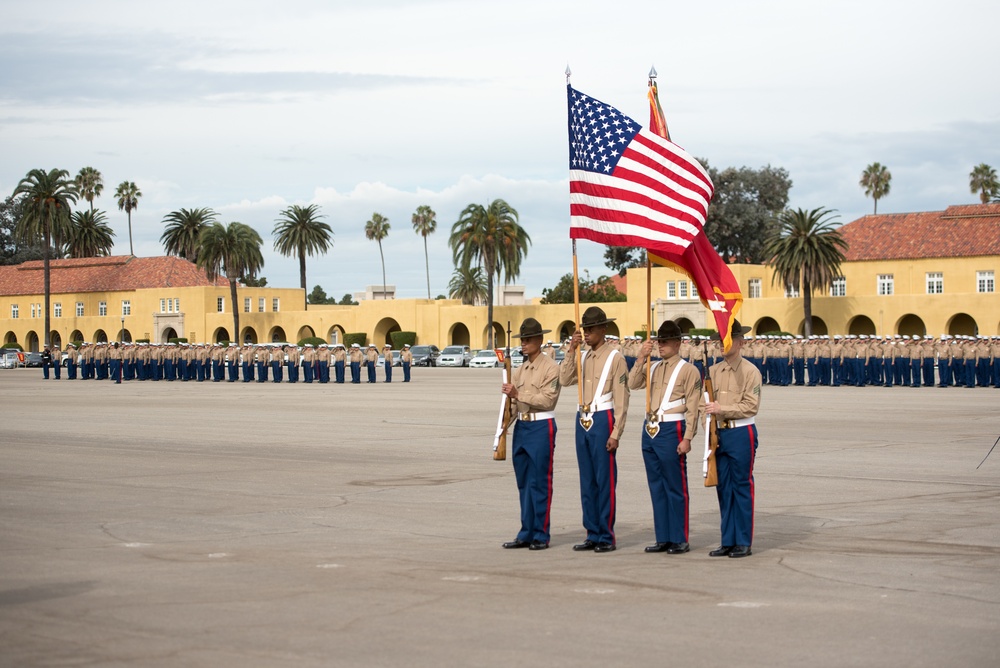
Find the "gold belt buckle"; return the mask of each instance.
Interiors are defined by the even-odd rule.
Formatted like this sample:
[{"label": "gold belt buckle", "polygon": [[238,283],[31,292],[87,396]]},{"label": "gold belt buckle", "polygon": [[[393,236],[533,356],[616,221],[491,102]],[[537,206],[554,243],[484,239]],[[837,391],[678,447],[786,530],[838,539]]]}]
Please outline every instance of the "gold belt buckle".
[{"label": "gold belt buckle", "polygon": [[660,429],[656,413],[649,413],[646,420],[645,429],[650,438],[655,438]]},{"label": "gold belt buckle", "polygon": [[586,432],[589,430],[593,424],[593,419],[590,412],[590,404],[580,406],[579,410],[580,414],[579,422]]},{"label": "gold belt buckle", "polygon": [[521,421],[525,421],[528,422],[533,421],[534,417],[531,413],[519,413],[517,418]]}]

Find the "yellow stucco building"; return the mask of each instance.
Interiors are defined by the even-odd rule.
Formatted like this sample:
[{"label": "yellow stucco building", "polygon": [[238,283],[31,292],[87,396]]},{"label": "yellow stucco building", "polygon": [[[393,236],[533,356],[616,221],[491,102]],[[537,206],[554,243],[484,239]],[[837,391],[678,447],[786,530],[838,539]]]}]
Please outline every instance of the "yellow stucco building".
[{"label": "yellow stucco building", "polygon": [[[827,294],[812,296],[814,334],[1000,334],[1000,303],[996,291],[996,277],[1000,269],[1000,204],[949,207],[946,211],[866,216],[841,228],[850,245],[842,276]],[[235,340],[229,284],[223,280],[212,282],[191,263],[176,257],[112,257],[52,261],[50,339],[61,347],[71,341],[149,340],[160,343],[181,336],[194,343]],[[486,306],[465,306],[455,300],[397,299],[364,301],[355,306],[306,305],[303,289],[239,287],[240,341],[297,341],[310,335],[341,342],[345,333],[365,333],[371,343],[390,342],[391,331],[415,331],[418,343],[485,346],[489,329]],[[627,301],[600,305],[614,319],[609,333],[623,335],[644,331],[650,314],[656,327],[665,318],[677,319],[683,329],[713,327],[710,314],[701,304],[690,279],[674,270],[655,266],[651,274],[652,299],[646,300],[646,269],[628,271]],[[44,341],[44,303],[41,261],[0,268],[0,330],[3,344],[17,342],[26,350],[39,350]],[[780,330],[798,334],[804,332],[803,299],[773,285],[771,269],[762,265],[730,265],[745,297],[738,318],[758,333]],[[495,341],[504,345],[508,320],[515,331],[526,316],[536,317],[555,339],[567,337],[575,322],[574,305],[534,305],[494,306]]]}]

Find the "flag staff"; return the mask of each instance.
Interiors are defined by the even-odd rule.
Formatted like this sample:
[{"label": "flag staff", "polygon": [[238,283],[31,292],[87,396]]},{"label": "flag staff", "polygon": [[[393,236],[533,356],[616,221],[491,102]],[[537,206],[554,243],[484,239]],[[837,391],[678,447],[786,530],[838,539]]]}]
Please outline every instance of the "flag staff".
[{"label": "flag staff", "polygon": [[[574,299],[574,315],[575,319],[574,328],[580,327],[580,313],[579,290],[578,265],[576,239],[574,237],[572,244],[573,279]],[[575,358],[577,377],[578,399],[578,405],[583,406],[583,384],[581,364],[582,353],[581,355],[582,344],[576,348]],[[571,70],[568,63],[565,70],[566,82],[568,87],[570,84]]]},{"label": "flag staff", "polygon": [[[652,313],[653,307],[651,297],[651,261],[647,250],[646,275],[646,289],[647,298],[646,303],[650,303],[650,307],[647,313],[647,339],[652,339]],[[652,413],[651,398],[651,359],[652,347],[646,359],[646,413],[648,417]]]}]

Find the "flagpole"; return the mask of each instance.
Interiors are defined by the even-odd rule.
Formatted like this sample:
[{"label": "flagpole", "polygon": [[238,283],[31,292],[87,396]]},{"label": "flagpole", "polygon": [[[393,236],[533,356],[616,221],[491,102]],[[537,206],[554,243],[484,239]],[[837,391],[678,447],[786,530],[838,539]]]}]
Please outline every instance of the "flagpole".
[{"label": "flagpole", "polygon": [[[652,312],[651,289],[651,261],[647,250],[646,277],[646,303],[650,304],[650,308],[647,312],[647,339],[652,340]],[[646,412],[647,416],[651,414],[651,356],[652,348],[646,358]]]},{"label": "flagpole", "polygon": [[[575,237],[572,241],[573,284],[574,290],[575,328],[580,327],[580,310],[577,253],[576,242]],[[575,356],[577,376],[578,398],[578,405],[582,407],[583,403],[582,355],[581,353],[582,343],[576,349]]]}]

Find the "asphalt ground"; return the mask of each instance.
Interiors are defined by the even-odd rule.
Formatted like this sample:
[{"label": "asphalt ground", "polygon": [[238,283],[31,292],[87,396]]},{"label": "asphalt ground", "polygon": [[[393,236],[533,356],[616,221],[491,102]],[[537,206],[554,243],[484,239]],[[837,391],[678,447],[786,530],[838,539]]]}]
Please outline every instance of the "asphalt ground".
[{"label": "asphalt ground", "polygon": [[0,370],[0,666],[503,666],[507,665],[1000,666],[1000,449],[975,470],[1000,433],[1000,390],[953,388],[763,388],[756,476],[756,534],[750,559],[710,559],[706,553],[719,544],[716,494],[701,487],[700,460],[690,462],[692,551],[686,555],[645,554],[642,548],[653,541],[651,511],[639,445],[642,397],[638,396],[620,449],[616,553],[574,553],[570,546],[583,538],[573,431],[576,388],[565,388],[558,411],[551,549],[539,552],[500,549],[519,527],[512,463],[490,458],[500,382],[496,370],[415,369],[412,384],[312,385],[46,381],[34,370]]}]

